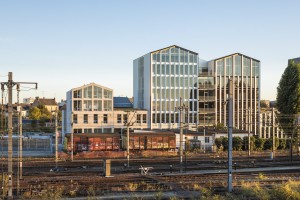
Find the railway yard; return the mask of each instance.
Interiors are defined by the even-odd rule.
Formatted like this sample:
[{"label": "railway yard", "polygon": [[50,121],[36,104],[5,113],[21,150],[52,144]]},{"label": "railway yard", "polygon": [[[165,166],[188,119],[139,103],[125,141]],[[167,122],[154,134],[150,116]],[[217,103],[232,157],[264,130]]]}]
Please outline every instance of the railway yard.
[{"label": "railway yard", "polygon": [[[14,171],[13,188],[15,199],[54,199],[67,198],[84,199],[87,197],[91,198],[114,199],[126,199],[130,198],[141,199],[168,199],[172,198],[185,199],[189,199],[200,195],[201,188],[207,188],[215,194],[225,194],[227,183],[227,161],[226,154],[217,157],[208,153],[188,156],[184,159],[181,168],[177,156],[165,157],[133,158],[130,161],[130,168],[123,164],[127,162],[126,158],[111,159],[111,173],[109,177],[105,177],[104,172],[104,159],[77,159],[72,162],[67,160],[61,160],[56,163],[53,158],[31,158],[24,159],[22,179],[17,180],[17,173],[18,169],[17,162],[14,162]],[[292,162],[289,157],[283,156],[279,156],[273,161],[266,157],[254,156],[249,158],[246,156],[237,156],[233,160],[233,184],[234,190],[240,187],[244,182],[257,182],[262,186],[268,188],[275,184],[279,184],[289,181],[300,181],[300,160],[299,156],[295,156]],[[5,197],[6,189],[5,179],[2,182],[3,189],[2,196]],[[141,174],[141,168],[149,169],[148,174]],[[5,172],[6,166],[6,162],[2,162],[2,171]]]}]

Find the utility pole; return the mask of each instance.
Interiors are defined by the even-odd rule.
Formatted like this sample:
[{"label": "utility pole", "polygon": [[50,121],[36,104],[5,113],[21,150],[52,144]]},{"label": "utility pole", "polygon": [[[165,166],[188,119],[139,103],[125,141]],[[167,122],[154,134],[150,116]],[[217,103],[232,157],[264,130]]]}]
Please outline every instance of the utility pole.
[{"label": "utility pole", "polygon": [[275,161],[275,137],[274,122],[274,108],[272,108],[272,147],[273,161]]},{"label": "utility pole", "polygon": [[35,84],[36,87],[35,87],[37,90],[37,83],[27,82],[14,82],[12,78],[13,76],[12,72],[9,72],[8,75],[8,82],[1,82],[1,87],[3,88],[5,84],[7,86],[8,94],[8,199],[13,199],[13,195],[12,193],[13,189],[13,185],[12,180],[13,182],[12,163],[12,155],[13,151],[12,144],[12,135],[13,131],[12,120],[12,111],[13,113],[12,104],[12,91],[13,87],[17,84]]},{"label": "utility pole", "polygon": [[126,121],[125,125],[127,128],[127,152],[126,150],[127,154],[127,168],[131,167],[130,166],[130,151],[129,142],[130,140],[129,127],[134,125],[135,122],[132,122],[134,115],[135,117],[135,111],[133,114],[130,120],[129,119],[130,115],[130,111],[126,111],[127,113],[127,123]]},{"label": "utility pole", "polygon": [[250,159],[251,151],[251,144],[250,129],[251,125],[250,122],[251,124],[250,117],[250,108],[248,108],[248,156]]},{"label": "utility pole", "polygon": [[73,122],[74,124],[73,119],[74,115],[73,117],[73,111],[71,114],[71,120],[70,118],[71,124],[71,136],[70,141],[71,139],[70,143],[71,141],[71,160],[73,163],[73,150],[74,152],[73,145],[73,141],[74,143],[73,138],[74,138],[73,135],[74,135],[73,130]]},{"label": "utility pole", "polygon": [[57,169],[58,159],[58,126],[57,128],[58,124],[58,111],[56,108],[55,115],[55,159],[56,167]]},{"label": "utility pole", "polygon": [[180,169],[180,173],[184,172],[183,171],[183,165],[182,167],[183,163],[183,130],[185,122],[183,122],[184,116],[184,111],[185,111],[189,108],[182,103],[182,98],[180,98],[180,106],[176,108],[179,110],[180,114],[180,140],[179,153]]},{"label": "utility pole", "polygon": [[229,91],[228,108],[228,192],[232,193],[232,140],[233,122],[233,83],[232,79],[229,79]]}]

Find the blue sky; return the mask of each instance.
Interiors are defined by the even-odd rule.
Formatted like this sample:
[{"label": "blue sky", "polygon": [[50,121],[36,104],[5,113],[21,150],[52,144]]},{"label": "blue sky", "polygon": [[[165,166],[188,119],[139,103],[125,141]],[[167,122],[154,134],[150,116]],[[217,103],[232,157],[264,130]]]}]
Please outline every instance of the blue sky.
[{"label": "blue sky", "polygon": [[209,60],[238,52],[257,59],[261,61],[261,99],[276,100],[276,88],[289,58],[300,57],[300,14],[299,10],[300,1],[254,0],[248,1],[194,0],[153,0],[149,1],[133,0],[88,1],[70,0],[19,1],[12,0],[8,1],[0,1],[0,82],[6,81],[8,72],[13,72],[15,81],[23,81],[38,82],[39,90],[21,91],[21,98],[38,96],[50,98],[65,99],[66,90],[93,82],[114,89],[114,96],[132,96],[133,80],[132,60],[151,51],[175,44],[199,53],[200,59]]}]

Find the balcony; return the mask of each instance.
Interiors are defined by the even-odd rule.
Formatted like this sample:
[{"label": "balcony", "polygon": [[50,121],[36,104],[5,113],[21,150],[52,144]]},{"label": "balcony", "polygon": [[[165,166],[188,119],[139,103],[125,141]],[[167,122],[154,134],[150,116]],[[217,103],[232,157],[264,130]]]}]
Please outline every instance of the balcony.
[{"label": "balcony", "polygon": [[199,72],[198,76],[201,77],[205,77],[209,76],[213,77],[214,75],[214,73],[212,72]]}]

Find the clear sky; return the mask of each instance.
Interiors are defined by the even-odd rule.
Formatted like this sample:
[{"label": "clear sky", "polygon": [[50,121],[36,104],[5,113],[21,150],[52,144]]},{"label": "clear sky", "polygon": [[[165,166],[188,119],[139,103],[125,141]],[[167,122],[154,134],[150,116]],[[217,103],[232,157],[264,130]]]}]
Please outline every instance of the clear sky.
[{"label": "clear sky", "polygon": [[[175,44],[190,50],[198,52],[201,59],[209,60],[238,52],[257,59],[261,61],[261,98],[275,100],[278,83],[287,63],[289,58],[300,57],[300,0],[236,0],[180,0],[90,0],[86,1],[72,0],[25,0],[1,0],[0,5],[0,82],[7,81],[7,72],[13,72],[14,81],[21,81],[38,82],[39,90],[21,91],[20,98],[37,96],[49,98],[65,99],[67,90],[93,82],[114,89],[114,96],[126,96],[131,97],[133,93],[133,71],[132,63],[134,59],[151,51]],[[24,85],[24,90],[28,89],[28,85]]]}]

